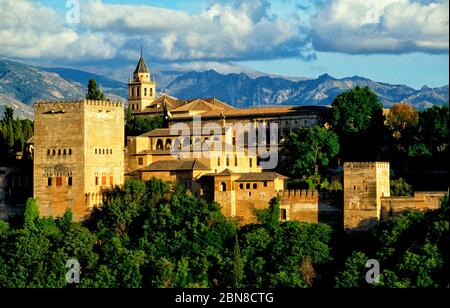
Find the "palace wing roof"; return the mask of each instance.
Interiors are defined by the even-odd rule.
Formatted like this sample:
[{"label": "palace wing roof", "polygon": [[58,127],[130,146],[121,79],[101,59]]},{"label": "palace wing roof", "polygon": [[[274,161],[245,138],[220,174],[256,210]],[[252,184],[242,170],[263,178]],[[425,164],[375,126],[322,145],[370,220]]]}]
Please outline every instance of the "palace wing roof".
[{"label": "palace wing roof", "polygon": [[163,160],[157,161],[144,168],[139,170],[140,172],[163,171],[179,171],[202,170],[211,170],[203,164],[197,159],[189,159],[187,160]]}]

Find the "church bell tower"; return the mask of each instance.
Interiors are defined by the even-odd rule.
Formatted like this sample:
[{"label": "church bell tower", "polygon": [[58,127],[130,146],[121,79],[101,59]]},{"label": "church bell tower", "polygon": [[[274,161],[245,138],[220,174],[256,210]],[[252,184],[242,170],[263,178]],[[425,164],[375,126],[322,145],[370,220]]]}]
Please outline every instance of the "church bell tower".
[{"label": "church bell tower", "polygon": [[133,78],[129,80],[128,87],[128,101],[131,112],[141,112],[148,106],[156,99],[156,83],[152,77],[149,69],[144,60],[141,47],[141,56],[135,70],[133,74]]}]

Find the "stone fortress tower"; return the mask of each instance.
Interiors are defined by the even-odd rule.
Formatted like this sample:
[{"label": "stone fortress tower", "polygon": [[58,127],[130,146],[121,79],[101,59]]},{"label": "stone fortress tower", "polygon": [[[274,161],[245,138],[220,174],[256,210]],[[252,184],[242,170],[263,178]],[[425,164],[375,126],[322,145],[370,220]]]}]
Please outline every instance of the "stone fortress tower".
[{"label": "stone fortress tower", "polygon": [[344,229],[351,230],[357,229],[361,231],[368,230],[372,227],[377,224],[381,216],[381,201],[382,197],[390,197],[390,171],[389,162],[346,162],[344,165]]},{"label": "stone fortress tower", "polygon": [[149,69],[143,57],[141,49],[141,56],[139,60],[135,70],[133,74],[133,79],[130,78],[128,86],[128,102],[131,112],[141,112],[156,99],[156,83],[152,77]]},{"label": "stone fortress tower", "polygon": [[41,216],[61,216],[67,208],[72,208],[75,220],[81,220],[88,214],[91,207],[101,202],[103,189],[123,184],[124,178],[124,108],[122,103],[105,101],[82,100],[65,102],[35,102],[34,153],[33,195],[39,207]]}]

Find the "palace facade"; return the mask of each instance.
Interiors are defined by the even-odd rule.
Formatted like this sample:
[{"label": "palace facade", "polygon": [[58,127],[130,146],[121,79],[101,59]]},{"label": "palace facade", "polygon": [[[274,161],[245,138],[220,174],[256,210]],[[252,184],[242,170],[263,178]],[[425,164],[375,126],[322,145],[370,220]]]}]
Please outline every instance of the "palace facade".
[{"label": "palace facade", "polygon": [[[71,208],[77,221],[84,219],[93,207],[102,203],[104,191],[116,185],[122,185],[126,177],[147,180],[154,178],[183,183],[191,194],[220,204],[224,215],[238,219],[243,224],[256,222],[256,210],[267,208],[272,198],[279,197],[281,206],[281,220],[293,220],[311,222],[324,222],[350,230],[367,230],[380,220],[410,209],[426,210],[438,208],[445,192],[416,192],[413,197],[390,197],[389,162],[344,163],[343,182],[343,194],[335,194],[313,191],[287,190],[287,177],[274,171],[275,165],[269,166],[267,157],[279,159],[279,149],[283,144],[285,136],[295,129],[317,125],[323,125],[330,108],[314,106],[255,108],[237,109],[213,97],[184,100],[165,95],[157,96],[156,83],[142,55],[129,84],[128,108],[133,116],[164,116],[168,127],[153,130],[138,136],[124,136],[124,107],[122,103],[89,100],[35,103],[34,136],[28,142],[33,151],[33,195],[37,202],[42,216],[61,216],[67,208]],[[23,181],[10,175],[14,170],[0,169],[0,216],[10,213],[1,199],[11,195],[9,188],[13,185],[26,185]]]}]

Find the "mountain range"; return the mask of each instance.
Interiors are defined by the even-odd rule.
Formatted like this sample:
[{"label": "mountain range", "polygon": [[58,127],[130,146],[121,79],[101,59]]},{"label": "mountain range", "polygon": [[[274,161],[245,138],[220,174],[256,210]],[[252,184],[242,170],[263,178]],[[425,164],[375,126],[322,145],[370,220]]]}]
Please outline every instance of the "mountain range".
[{"label": "mountain range", "polygon": [[[449,104],[449,86],[430,88],[425,86],[418,90],[412,88],[405,85],[396,85],[373,81],[369,79],[357,76],[338,79],[326,74],[322,75],[315,79],[296,79],[270,76],[252,77],[244,73],[221,74],[212,70],[201,72],[183,72],[161,71],[154,75],[159,84],[159,92],[185,99],[204,97],[214,97],[226,102],[238,108],[274,105],[330,105],[335,97],[341,93],[357,85],[370,87],[379,97],[385,107],[390,107],[394,103],[401,101],[409,102],[417,108],[422,109],[435,105]],[[88,79],[95,78],[109,99],[126,101],[127,91],[127,84],[107,77],[79,70],[64,68],[50,68],[38,67],[8,60],[0,60],[0,109],[5,106],[12,106],[19,116],[31,118],[33,114],[32,107],[33,102],[40,100],[84,99]]]}]

